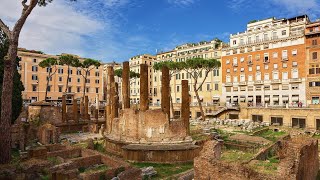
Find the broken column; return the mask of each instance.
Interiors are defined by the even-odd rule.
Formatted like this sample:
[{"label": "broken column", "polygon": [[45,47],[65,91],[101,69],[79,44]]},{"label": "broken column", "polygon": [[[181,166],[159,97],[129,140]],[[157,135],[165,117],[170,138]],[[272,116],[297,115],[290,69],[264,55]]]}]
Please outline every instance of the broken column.
[{"label": "broken column", "polygon": [[163,66],[162,69],[162,77],[161,81],[162,85],[161,90],[161,105],[162,111],[168,115],[168,119],[170,120],[170,87],[170,81],[169,68],[167,66]]},{"label": "broken column", "polygon": [[78,111],[78,107],[77,100],[75,99],[73,99],[73,117],[74,121],[78,123],[79,122]]},{"label": "broken column", "polygon": [[122,98],[123,108],[125,109],[130,108],[130,82],[129,84],[130,76],[130,71],[129,62],[125,62],[123,63],[122,80],[122,90],[123,100]]},{"label": "broken column", "polygon": [[106,130],[109,134],[111,131],[112,122],[111,122],[114,117],[112,117],[112,113],[111,106],[112,102],[113,92],[111,89],[112,85],[114,82],[114,70],[112,66],[108,66],[107,71],[108,75],[107,80],[107,99],[106,114]]},{"label": "broken column", "polygon": [[190,128],[189,124],[190,112],[190,98],[189,93],[188,80],[182,80],[182,96],[181,113],[181,118],[183,121],[184,122],[187,134],[188,135],[190,135]]},{"label": "broken column", "polygon": [[89,113],[89,108],[88,110],[89,102],[88,96],[85,96],[85,100],[84,104],[85,108],[84,106],[85,112],[85,119],[90,120]]},{"label": "broken column", "polygon": [[149,109],[149,95],[148,97],[149,92],[149,88],[148,73],[148,65],[146,64],[140,64],[140,109],[141,111],[145,111]]},{"label": "broken column", "polygon": [[118,83],[115,82],[114,85],[114,93],[115,91],[113,98],[113,103],[114,101],[113,106],[114,104],[113,108],[114,114],[114,118],[118,118],[119,116],[119,102],[118,89],[119,85],[118,87]]},{"label": "broken column", "polygon": [[95,112],[94,112],[96,121],[98,121],[99,109],[99,97],[97,93],[96,98],[96,103],[94,111],[95,110]]},{"label": "broken column", "polygon": [[84,108],[83,110],[84,106],[84,101],[83,96],[80,100],[80,112],[81,118],[84,118]]},{"label": "broken column", "polygon": [[67,121],[66,112],[66,95],[63,95],[62,98],[62,121],[63,123]]}]

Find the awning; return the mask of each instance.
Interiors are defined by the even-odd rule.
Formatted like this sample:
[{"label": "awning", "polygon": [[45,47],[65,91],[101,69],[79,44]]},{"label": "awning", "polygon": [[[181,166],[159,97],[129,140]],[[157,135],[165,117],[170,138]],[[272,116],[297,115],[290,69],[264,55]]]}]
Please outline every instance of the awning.
[{"label": "awning", "polygon": [[219,101],[220,97],[219,96],[215,96],[211,99],[213,99],[213,101]]},{"label": "awning", "polygon": [[271,101],[270,100],[270,97],[268,96],[266,97],[264,97],[264,101],[267,102]]},{"label": "awning", "polygon": [[246,97],[245,99],[245,97],[240,97],[240,101],[243,102],[245,102]]},{"label": "awning", "polygon": [[273,97],[273,99],[272,97],[273,101],[279,101],[279,97]]},{"label": "awning", "polygon": [[294,101],[299,101],[299,97],[297,96],[293,96],[292,99],[292,101],[296,102]]},{"label": "awning", "polygon": [[233,97],[233,102],[237,102],[238,101],[238,97]]},{"label": "awning", "polygon": [[251,102],[253,101],[253,97],[248,97],[248,101]]},{"label": "awning", "polygon": [[281,98],[283,99],[281,100],[285,101],[289,101],[289,97],[287,96]]}]

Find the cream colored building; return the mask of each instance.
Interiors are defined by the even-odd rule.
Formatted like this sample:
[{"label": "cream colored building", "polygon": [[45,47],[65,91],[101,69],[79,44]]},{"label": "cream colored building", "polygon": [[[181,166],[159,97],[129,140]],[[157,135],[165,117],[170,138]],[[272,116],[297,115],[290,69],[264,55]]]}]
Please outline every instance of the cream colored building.
[{"label": "cream colored building", "polygon": [[[21,80],[25,88],[25,89],[22,93],[23,100],[26,102],[32,102],[40,100],[40,101],[45,100],[45,95],[47,82],[48,70],[47,68],[41,68],[39,65],[40,62],[48,58],[58,58],[59,56],[43,54],[43,53],[35,51],[29,51],[25,49],[19,49],[18,55],[21,59],[18,72],[21,74]],[[96,98],[98,95],[99,100],[103,100],[104,95],[103,86],[104,82],[103,73],[103,64],[102,66],[92,69],[89,74],[85,89],[88,96],[90,102],[94,103]],[[47,100],[55,101],[59,101],[64,93],[66,88],[67,74],[68,69],[67,66],[63,66],[57,65],[57,70],[50,80],[48,90],[48,95]],[[84,79],[80,73],[85,73],[79,68],[71,67],[70,71],[70,75],[69,82],[67,90],[68,93],[74,94],[75,98],[81,98],[83,94],[83,89]],[[56,69],[52,68],[53,73]],[[80,60],[83,59],[79,57]]]},{"label": "cream colored building", "polygon": [[[155,62],[171,61],[180,62],[189,59],[197,57],[207,59],[216,59],[221,61],[221,48],[218,42],[213,40],[208,42],[204,41],[198,43],[186,44],[181,45],[170,51],[157,54]],[[219,104],[222,90],[221,83],[222,78],[221,73],[221,68],[214,70],[210,72],[203,85],[199,92],[199,96],[203,101],[204,108],[207,113],[210,113],[213,109],[212,105]],[[191,97],[192,106],[197,107],[197,99],[195,93],[193,89],[193,79],[184,71],[176,73],[169,73],[172,75],[170,83],[172,100],[174,104],[174,108],[178,116],[179,112],[179,105],[181,102],[181,80],[189,80],[189,89]],[[152,88],[153,96],[153,106],[160,106],[161,102],[161,71],[157,71],[153,70],[154,75],[153,78],[153,84]],[[196,117],[200,116],[200,110],[194,110],[196,111],[191,110],[192,112],[192,117]],[[199,86],[204,79],[204,71],[202,77],[198,81]],[[197,109],[196,107],[191,109]]]},{"label": "cream colored building", "polygon": [[[149,98],[151,103],[153,100],[153,94],[152,90],[153,84],[153,69],[152,67],[156,58],[156,57],[151,55],[145,54],[141,55],[138,55],[131,58],[129,60],[130,71],[137,72],[135,73],[140,73],[140,64],[147,64],[149,73],[148,71],[149,79],[148,77],[149,85]],[[130,100],[131,104],[139,104],[140,100],[140,79],[138,78],[134,79],[131,79],[130,82]]]}]

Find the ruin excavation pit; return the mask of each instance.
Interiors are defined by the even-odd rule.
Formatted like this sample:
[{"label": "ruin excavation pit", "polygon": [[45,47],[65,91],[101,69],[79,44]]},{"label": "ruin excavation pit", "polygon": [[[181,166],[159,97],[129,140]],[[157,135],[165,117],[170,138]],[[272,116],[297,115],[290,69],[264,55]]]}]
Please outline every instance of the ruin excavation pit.
[{"label": "ruin excavation pit", "polygon": [[[114,74],[113,67],[108,67],[108,85],[107,90],[108,100],[106,110],[107,113],[105,138],[106,142],[106,151],[124,158],[124,159],[137,162],[151,162],[164,163],[187,162],[192,161],[199,151],[199,146],[193,145],[189,130],[189,113],[190,111],[189,102],[188,81],[182,81],[182,105],[181,110],[182,114],[180,119],[176,120],[170,120],[170,101],[168,101],[169,85],[169,71],[167,67],[163,67],[162,72],[162,102],[161,109],[153,110],[149,110],[148,89],[148,69],[146,64],[140,64],[140,88],[141,92],[140,99],[140,109],[132,108],[128,103],[124,104],[123,109],[119,111],[118,104],[118,98],[115,91],[117,85],[114,81]],[[129,101],[129,82],[129,69],[128,62],[124,62],[123,68],[122,80],[123,102]]]}]

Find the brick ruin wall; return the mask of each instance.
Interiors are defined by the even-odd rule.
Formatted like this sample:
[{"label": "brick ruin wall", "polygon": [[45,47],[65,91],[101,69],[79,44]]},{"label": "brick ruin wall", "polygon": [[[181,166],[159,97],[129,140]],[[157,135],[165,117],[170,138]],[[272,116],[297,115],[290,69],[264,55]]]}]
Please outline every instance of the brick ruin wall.
[{"label": "brick ruin wall", "polygon": [[[221,147],[222,145],[215,141],[210,141],[206,142],[199,156],[194,159],[195,180],[219,179],[240,180],[246,180],[248,179],[253,180],[268,179],[272,180],[297,179],[312,180],[316,178],[319,168],[318,145],[318,141],[314,139],[306,137],[297,137],[286,140],[282,140],[277,153],[280,159],[277,172],[274,174],[263,174],[256,171],[248,166],[249,162],[241,164],[236,162],[232,163],[228,163],[218,160],[220,159],[219,154],[221,154]],[[255,156],[259,158],[259,155]]]},{"label": "brick ruin wall", "polygon": [[120,118],[115,118],[112,122],[112,128],[111,133],[107,136],[111,139],[120,141],[135,142],[153,142],[176,141],[183,141],[187,135],[185,127],[182,121],[169,122],[168,118],[165,113],[163,113],[161,109],[157,110],[137,111],[133,109],[124,109],[121,113]]}]

